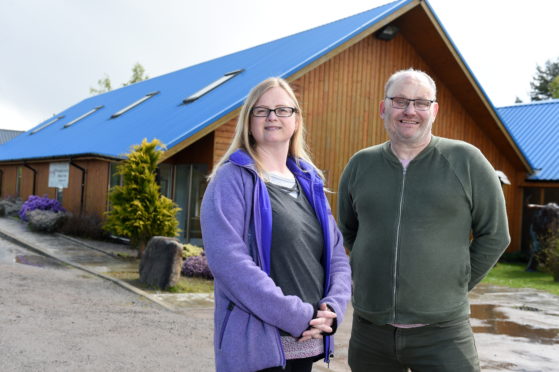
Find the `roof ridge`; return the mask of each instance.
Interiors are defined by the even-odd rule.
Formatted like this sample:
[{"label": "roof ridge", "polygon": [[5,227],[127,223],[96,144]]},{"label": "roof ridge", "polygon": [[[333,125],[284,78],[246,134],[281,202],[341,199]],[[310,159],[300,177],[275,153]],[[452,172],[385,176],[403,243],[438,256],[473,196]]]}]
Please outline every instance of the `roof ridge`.
[{"label": "roof ridge", "polygon": [[511,108],[515,108],[525,106],[529,106],[547,104],[555,104],[559,103],[559,99],[546,99],[548,100],[534,101],[533,101],[525,103],[519,103],[511,105],[504,106],[498,107],[498,109]]}]

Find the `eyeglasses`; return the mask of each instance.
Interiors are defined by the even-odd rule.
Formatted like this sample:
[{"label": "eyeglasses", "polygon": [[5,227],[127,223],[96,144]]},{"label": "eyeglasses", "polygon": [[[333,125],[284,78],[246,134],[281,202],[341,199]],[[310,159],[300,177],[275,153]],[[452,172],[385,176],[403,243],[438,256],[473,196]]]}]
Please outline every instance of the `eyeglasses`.
[{"label": "eyeglasses", "polygon": [[409,106],[410,102],[414,102],[414,106],[417,111],[428,111],[431,105],[436,100],[418,99],[409,99],[401,97],[386,97],[386,99],[390,99],[392,102],[392,107],[398,109],[405,109]]},{"label": "eyeglasses", "polygon": [[252,115],[256,117],[268,117],[270,113],[270,112],[274,112],[277,117],[289,117],[293,115],[293,113],[297,112],[297,109],[292,107],[278,107],[274,109],[269,109],[271,108],[257,106],[252,109]]}]

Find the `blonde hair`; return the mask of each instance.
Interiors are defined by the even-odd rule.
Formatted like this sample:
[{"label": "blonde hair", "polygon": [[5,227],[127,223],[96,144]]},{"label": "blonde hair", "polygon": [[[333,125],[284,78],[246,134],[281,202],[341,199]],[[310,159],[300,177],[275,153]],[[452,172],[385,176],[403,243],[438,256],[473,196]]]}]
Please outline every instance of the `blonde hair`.
[{"label": "blonde hair", "polygon": [[218,169],[229,159],[230,155],[239,149],[244,150],[255,162],[257,172],[261,178],[264,171],[256,152],[256,143],[250,132],[250,122],[253,107],[263,94],[272,88],[279,87],[285,91],[293,102],[296,112],[297,128],[291,138],[288,153],[288,155],[293,157],[297,163],[301,159],[313,166],[321,178],[324,178],[322,172],[314,165],[309,154],[305,140],[305,130],[302,115],[302,111],[294,92],[288,82],[281,78],[272,77],[263,81],[254,87],[249,93],[242,107],[238,118],[234,137],[231,144],[226,152],[221,159],[217,162],[208,178],[210,180],[214,177]]}]

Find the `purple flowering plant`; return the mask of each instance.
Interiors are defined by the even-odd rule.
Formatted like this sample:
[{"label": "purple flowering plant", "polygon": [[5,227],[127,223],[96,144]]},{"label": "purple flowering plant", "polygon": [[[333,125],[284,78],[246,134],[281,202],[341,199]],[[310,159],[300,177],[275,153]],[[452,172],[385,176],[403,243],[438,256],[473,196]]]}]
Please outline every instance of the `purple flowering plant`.
[{"label": "purple flowering plant", "polygon": [[188,257],[184,262],[182,267],[181,274],[188,277],[196,277],[208,279],[213,279],[213,276],[210,270],[208,265],[207,258],[203,254],[201,255]]},{"label": "purple flowering plant", "polygon": [[27,213],[34,210],[45,210],[55,212],[65,212],[65,210],[62,206],[61,203],[54,199],[51,199],[46,196],[42,197],[35,195],[31,195],[23,204],[21,208],[19,213],[19,217],[24,221],[28,221]]}]

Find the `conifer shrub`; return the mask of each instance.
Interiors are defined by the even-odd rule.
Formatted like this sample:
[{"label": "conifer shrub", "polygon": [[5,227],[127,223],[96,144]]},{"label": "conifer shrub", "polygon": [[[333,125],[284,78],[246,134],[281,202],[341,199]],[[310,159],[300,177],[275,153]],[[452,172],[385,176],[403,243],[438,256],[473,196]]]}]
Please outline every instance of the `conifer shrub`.
[{"label": "conifer shrub", "polygon": [[109,193],[110,207],[104,229],[113,234],[130,238],[131,246],[138,249],[138,257],[142,256],[146,245],[150,238],[154,236],[176,237],[179,233],[178,222],[176,215],[180,209],[174,202],[160,193],[160,188],[156,181],[156,173],[158,162],[163,152],[161,142],[155,139],[148,143],[145,138],[140,145],[135,145],[127,157],[117,168],[117,173],[123,176],[124,186],[114,186]]}]

